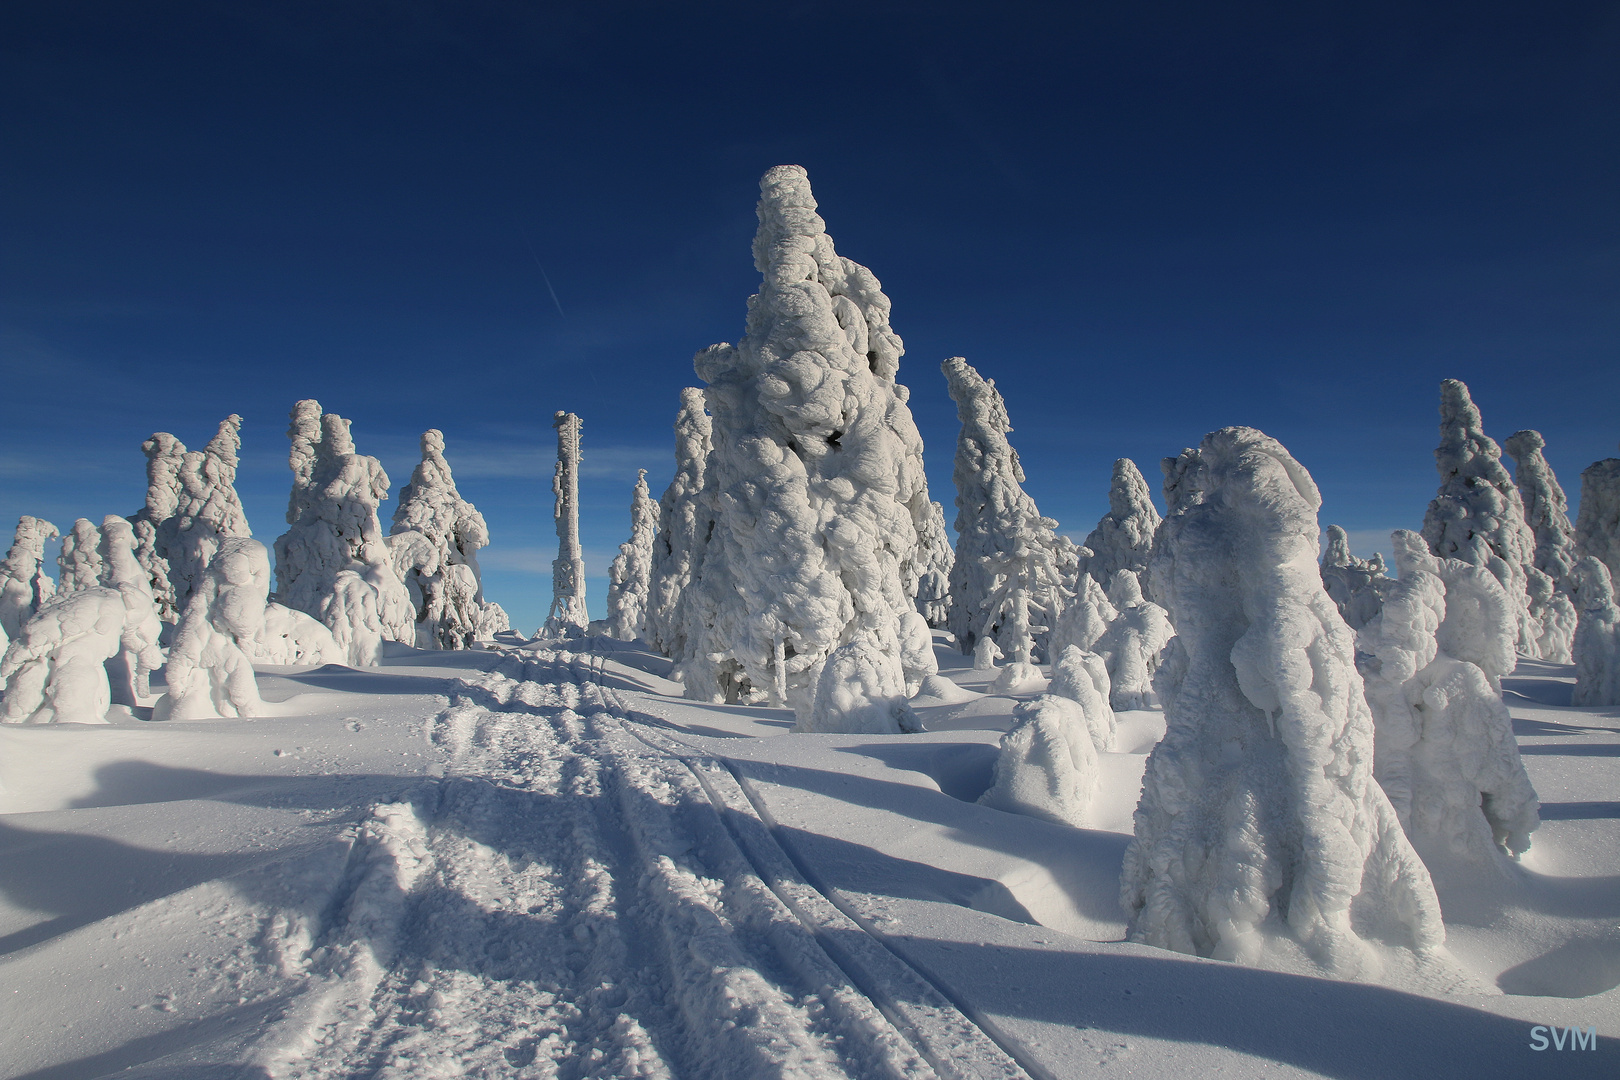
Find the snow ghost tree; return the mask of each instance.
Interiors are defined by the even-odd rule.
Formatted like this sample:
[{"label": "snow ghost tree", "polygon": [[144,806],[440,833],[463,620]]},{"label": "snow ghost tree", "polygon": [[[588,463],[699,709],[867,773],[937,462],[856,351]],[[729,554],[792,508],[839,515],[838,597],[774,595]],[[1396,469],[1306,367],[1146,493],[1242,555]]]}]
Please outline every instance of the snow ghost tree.
[{"label": "snow ghost tree", "polygon": [[1351,554],[1346,531],[1336,525],[1328,525],[1327,530],[1327,544],[1320,563],[1320,572],[1325,590],[1333,600],[1341,616],[1352,629],[1359,629],[1378,613],[1383,592],[1391,583],[1381,554],[1375,554],[1371,560],[1363,560]]},{"label": "snow ghost tree", "polygon": [[414,639],[414,608],[381,528],[376,509],[388,493],[389,479],[376,458],[356,453],[347,419],[323,413],[317,401],[299,401],[292,414],[290,464],[295,477],[288,512],[289,529],[275,541],[275,572],[278,602],[317,618],[329,629],[351,666],[370,666],[379,662],[384,639],[408,643]]},{"label": "snow ghost tree", "polygon": [[706,384],[713,443],[705,480],[717,518],[692,592],[679,668],[689,696],[776,700],[792,706],[802,722],[822,695],[823,667],[841,646],[851,645],[834,669],[866,681],[869,667],[886,696],[892,666],[905,684],[921,673],[903,669],[902,630],[915,606],[906,586],[929,505],[920,438],[907,405],[909,391],[895,381],[904,345],[889,325],[890,303],[870,270],[836,253],[801,167],[781,165],[763,176],[753,257],[764,281],[749,303],[746,333],[736,346],[721,344],[698,352],[693,365]]},{"label": "snow ghost tree", "polygon": [[1538,659],[1540,630],[1530,618],[1527,570],[1534,565],[1535,538],[1525,520],[1522,501],[1509,473],[1501,463],[1499,446],[1484,433],[1480,414],[1462,381],[1447,379],[1441,384],[1441,442],[1435,453],[1442,484],[1425,515],[1422,534],[1431,552],[1442,558],[1459,560],[1489,570],[1502,585],[1515,614],[1517,649]]},{"label": "snow ghost tree", "polygon": [[1152,501],[1148,486],[1134,462],[1120,457],[1114,464],[1109,496],[1110,509],[1083,543],[1091,552],[1085,563],[1087,572],[1105,589],[1109,588],[1117,570],[1129,570],[1140,576],[1146,569],[1154,535],[1160,520]]},{"label": "snow ghost tree", "polygon": [[681,406],[674,425],[676,470],[659,503],[659,529],[653,545],[648,607],[645,619],[645,637],[650,646],[668,656],[684,656],[686,651],[680,606],[684,593],[700,566],[714,515],[703,497],[707,460],[712,448],[712,426],[704,405],[702,389],[689,387],[681,390]]},{"label": "snow ghost tree", "polygon": [[1442,566],[1417,534],[1404,530],[1393,535],[1399,579],[1392,583],[1381,612],[1358,635],[1366,697],[1375,721],[1375,773],[1413,844],[1432,869],[1445,857],[1480,862],[1502,849],[1515,858],[1530,846],[1529,834],[1539,826],[1538,801],[1519,757],[1509,712],[1485,672],[1475,664],[1447,654],[1439,642],[1451,595],[1438,572]]},{"label": "snow ghost tree", "polygon": [[1576,671],[1576,680],[1571,703],[1576,706],[1620,706],[1620,610],[1617,606],[1611,576],[1606,565],[1593,556],[1583,556],[1572,571],[1579,621],[1573,645],[1573,660]]},{"label": "snow ghost tree", "polygon": [[1437,558],[1428,552],[1426,541],[1417,534],[1402,529],[1393,534],[1397,567],[1415,566],[1440,577],[1445,589],[1444,617],[1437,631],[1437,646],[1446,655],[1472,663],[1483,671],[1494,693],[1499,692],[1500,679],[1510,673],[1516,664],[1515,640],[1518,622],[1515,608],[1498,580],[1487,570],[1459,560]]},{"label": "snow ghost tree", "polygon": [[555,414],[553,426],[558,430],[558,454],[553,479],[554,515],[559,543],[559,553],[553,564],[554,595],[542,633],[551,637],[574,636],[584,633],[589,624],[586,602],[585,570],[579,535],[578,470],[581,459],[580,444],[581,419],[577,415],[558,410]]},{"label": "snow ghost tree", "polygon": [[625,641],[635,640],[644,629],[649,597],[652,554],[659,527],[660,508],[652,500],[645,480],[646,470],[641,469],[633,491],[631,510],[631,538],[620,546],[620,552],[610,567],[610,585],[607,599],[608,619],[608,636]]},{"label": "snow ghost tree", "polygon": [[1079,705],[1095,748],[1099,752],[1107,752],[1113,748],[1117,717],[1109,703],[1111,684],[1103,658],[1069,645],[1053,664],[1053,673],[1048,690],[1052,694],[1073,701]]},{"label": "snow ghost tree", "polygon": [[913,733],[923,730],[907,699],[907,683],[896,650],[877,639],[875,635],[864,630],[832,651],[822,668],[809,712],[793,728],[799,732],[880,734]]},{"label": "snow ghost tree", "polygon": [[0,626],[8,639],[15,640],[26,622],[55,594],[55,584],[44,570],[44,544],[60,535],[57,528],[49,522],[29,516],[21,516],[12,543],[4,561],[0,563]]},{"label": "snow ghost tree", "polygon": [[907,586],[915,598],[916,607],[931,628],[944,628],[947,624],[950,604],[949,579],[954,560],[954,554],[945,525],[944,508],[940,502],[929,502],[924,520],[920,523],[918,548],[912,563],[914,585]]},{"label": "snow ghost tree", "polygon": [[65,594],[99,584],[102,574],[102,559],[99,551],[101,538],[97,527],[88,519],[78,518],[63,539],[62,550],[57,560],[59,568],[58,594]]},{"label": "snow ghost tree", "polygon": [[1576,525],[1577,546],[1579,554],[1595,557],[1607,565],[1612,579],[1620,577],[1620,458],[1608,458],[1594,463],[1582,472],[1581,496]]},{"label": "snow ghost tree", "polygon": [[1087,573],[1079,576],[1076,596],[1065,606],[1049,639],[1049,652],[1060,657],[1065,649],[1072,645],[1084,652],[1090,652],[1119,614],[1108,598],[1103,586]]},{"label": "snow ghost tree", "polygon": [[1130,940],[1190,953],[1252,962],[1262,949],[1262,924],[1277,916],[1320,963],[1343,974],[1365,970],[1370,959],[1357,929],[1386,933],[1400,929],[1421,952],[1440,946],[1444,932],[1432,883],[1373,776],[1374,730],[1355,665],[1353,636],[1322,587],[1316,562],[1320,497],[1310,476],[1279,443],[1255,429],[1236,427],[1214,432],[1166,468],[1168,508],[1150,570],[1177,628],[1182,659],[1167,660],[1158,684],[1164,698],[1167,733],[1150,754],[1122,877],[1122,904],[1131,916]]},{"label": "snow ghost tree", "polygon": [[119,592],[125,607],[125,623],[120,652],[105,662],[112,703],[129,706],[143,705],[150,697],[149,675],[163,660],[158,645],[162,627],[149,577],[137,558],[137,541],[131,522],[116,515],[106,515],[99,533],[99,559],[102,570],[101,584]]},{"label": "snow ghost tree", "polygon": [[189,601],[175,634],[166,671],[169,692],[154,705],[153,720],[255,716],[262,710],[251,660],[255,640],[263,629],[271,574],[268,554],[262,544],[249,538],[235,537],[222,540],[200,585]]},{"label": "snow ghost tree", "polygon": [[1571,585],[1569,579],[1576,557],[1575,529],[1567,516],[1568,499],[1541,451],[1547,445],[1539,432],[1524,429],[1508,437],[1503,447],[1515,463],[1515,482],[1519,490],[1525,517],[1535,539],[1533,564],[1527,571],[1528,613],[1541,632],[1538,643],[1541,658],[1557,663],[1569,663],[1576,616],[1570,597]]},{"label": "snow ghost tree", "polygon": [[1011,663],[1030,664],[1037,635],[1043,644],[1063,608],[1054,519],[1041,517],[1032,498],[1020,487],[1025,478],[1017,454],[1006,438],[1012,429],[1003,400],[992,381],[983,379],[962,357],[952,357],[941,365],[962,426],[957,443],[953,474],[957,490],[956,557],[950,576],[951,607],[948,624],[964,654],[971,652],[979,638],[991,636]]},{"label": "snow ghost tree", "polygon": [[415,609],[415,645],[423,649],[463,649],[510,626],[502,608],[484,600],[476,551],[489,543],[488,527],[478,510],[460,495],[444,453],[444,436],[438,429],[430,429],[420,437],[422,461],[413,471],[410,482],[401,490],[388,542]]},{"label": "snow ghost tree", "polygon": [[1137,573],[1126,568],[1115,571],[1109,590],[1109,601],[1118,613],[1094,644],[1094,652],[1104,660],[1111,684],[1110,704],[1113,709],[1122,710],[1154,708],[1159,704],[1153,685],[1153,677],[1161,662],[1161,653],[1175,633],[1165,608],[1143,598]]},{"label": "snow ghost tree", "polygon": [[[144,575],[133,561],[133,537],[123,520],[109,516],[106,523],[113,538],[110,585],[89,585],[52,599],[41,607],[13,638],[0,664],[0,680],[7,687],[0,703],[0,719],[7,723],[105,723],[113,698],[108,661],[118,659],[120,704],[134,704],[134,695],[145,693],[148,674],[164,663],[157,643],[161,627]],[[122,534],[113,523],[123,524]]]},{"label": "snow ghost tree", "polygon": [[1043,694],[1033,700],[1019,703],[1014,710],[1014,724],[1001,738],[991,786],[980,797],[978,803],[1004,811],[1029,815],[1064,825],[1080,826],[1099,782],[1098,756],[1079,705],[1070,699],[1052,694]]}]

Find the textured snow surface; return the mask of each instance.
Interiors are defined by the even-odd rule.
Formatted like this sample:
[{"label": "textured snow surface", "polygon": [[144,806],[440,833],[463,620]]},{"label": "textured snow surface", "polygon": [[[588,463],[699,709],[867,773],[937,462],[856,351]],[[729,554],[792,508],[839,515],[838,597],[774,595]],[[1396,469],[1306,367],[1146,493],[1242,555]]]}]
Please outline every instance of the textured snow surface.
[{"label": "textured snow surface", "polygon": [[698,700],[786,701],[803,719],[813,705],[822,667],[837,648],[862,636],[892,658],[899,657],[901,620],[914,609],[919,533],[930,513],[921,441],[907,404],[909,392],[895,381],[904,346],[889,324],[890,303],[870,270],[836,253],[802,167],[780,165],[761,178],[753,261],[764,279],[748,306],[746,332],[736,346],[714,345],[694,357],[712,424],[712,449],[704,475],[715,522],[686,610],[684,638],[677,656],[688,694]]},{"label": "textured snow surface", "polygon": [[1132,915],[1131,939],[1182,952],[1254,962],[1263,951],[1268,925],[1282,920],[1309,953],[1333,971],[1364,972],[1376,964],[1362,937],[1397,933],[1420,953],[1435,950],[1445,937],[1434,887],[1373,776],[1374,729],[1354,664],[1353,636],[1322,587],[1316,560],[1320,495],[1306,470],[1276,441],[1251,428],[1225,428],[1166,465],[1168,510],[1151,571],[1175,623],[1185,660],[1160,668],[1167,733],[1149,757],[1122,880],[1122,903]]},{"label": "textured snow surface", "polygon": [[641,469],[633,490],[631,509],[631,538],[622,545],[610,568],[610,584],[607,597],[608,636],[627,641],[636,639],[644,631],[649,599],[652,557],[660,520],[660,508],[651,498],[645,479],[647,470]]},{"label": "textured snow surface", "polygon": [[1053,665],[1049,693],[1074,701],[1080,706],[1086,728],[1097,752],[1106,752],[1114,749],[1117,717],[1109,703],[1111,685],[1105,662],[1101,656],[1081,651],[1077,646],[1068,646]]}]

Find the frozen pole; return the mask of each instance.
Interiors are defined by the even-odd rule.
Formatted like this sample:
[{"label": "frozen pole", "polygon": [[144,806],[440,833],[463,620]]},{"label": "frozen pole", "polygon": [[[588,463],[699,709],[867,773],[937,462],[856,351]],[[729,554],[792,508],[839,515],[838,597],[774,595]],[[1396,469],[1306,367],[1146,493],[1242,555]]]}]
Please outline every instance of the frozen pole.
[{"label": "frozen pole", "polygon": [[558,432],[558,457],[553,480],[556,526],[559,539],[559,553],[554,563],[554,597],[544,630],[547,636],[576,636],[586,630],[589,621],[585,601],[585,569],[579,537],[578,484],[581,418],[571,413],[559,411],[555,414],[554,425]]}]

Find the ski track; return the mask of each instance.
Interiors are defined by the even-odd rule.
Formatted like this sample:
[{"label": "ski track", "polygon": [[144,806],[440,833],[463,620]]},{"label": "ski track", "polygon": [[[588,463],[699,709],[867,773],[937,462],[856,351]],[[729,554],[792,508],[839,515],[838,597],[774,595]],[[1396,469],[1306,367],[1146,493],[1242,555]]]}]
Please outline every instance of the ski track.
[{"label": "ski track", "polygon": [[446,778],[426,781],[399,802],[378,805],[357,832],[340,883],[315,925],[276,945],[287,967],[310,987],[259,1043],[255,1063],[283,1080],[431,1077],[682,1078],[701,1080],[826,1077],[1012,1080],[1032,1074],[876,935],[806,879],[776,839],[764,805],[724,763],[631,714],[625,698],[605,684],[600,655],[526,650],[508,655],[489,675],[460,680],[449,707],[432,721],[432,736],[452,757]]}]

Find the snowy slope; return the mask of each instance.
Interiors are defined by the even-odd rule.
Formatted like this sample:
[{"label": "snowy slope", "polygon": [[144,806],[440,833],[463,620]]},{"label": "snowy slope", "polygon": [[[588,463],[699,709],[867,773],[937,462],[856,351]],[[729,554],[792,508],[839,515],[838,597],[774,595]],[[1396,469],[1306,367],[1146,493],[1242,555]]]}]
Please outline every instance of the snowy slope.
[{"label": "snowy slope", "polygon": [[[1620,1073],[1620,709],[1569,709],[1569,669],[1527,661],[1503,684],[1545,821],[1521,867],[1492,881],[1441,883],[1454,976],[1443,984],[1392,967],[1378,984],[1332,981],[1279,945],[1254,969],[1126,944],[1117,884],[1145,756],[1163,727],[1157,712],[1125,712],[1084,830],[977,806],[1015,700],[985,694],[991,677],[945,647],[937,652],[961,699],[917,698],[924,735],[787,735],[791,711],[684,701],[661,659],[634,644],[587,638],[562,652],[539,646],[429,655],[397,647],[380,670],[261,668],[260,688],[277,715],[251,720],[0,729],[0,1077],[561,1077],[1610,1076]],[[1598,1028],[1597,1051],[1531,1051],[1531,1024]]]}]

